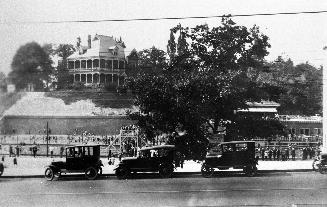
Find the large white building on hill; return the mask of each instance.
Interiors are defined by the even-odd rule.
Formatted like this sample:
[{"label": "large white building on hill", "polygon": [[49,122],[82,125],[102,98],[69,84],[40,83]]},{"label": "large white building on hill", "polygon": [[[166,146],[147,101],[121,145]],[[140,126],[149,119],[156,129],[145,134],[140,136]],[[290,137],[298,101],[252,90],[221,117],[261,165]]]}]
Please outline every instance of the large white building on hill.
[{"label": "large white building on hill", "polygon": [[78,51],[72,55],[67,58],[67,68],[72,77],[73,82],[81,82],[87,85],[97,84],[100,85],[111,84],[119,86],[123,84],[126,77],[126,71],[125,45],[121,38],[118,40],[111,36],[107,36],[101,35],[96,34],[92,40],[90,34],[88,37],[88,45],[84,46],[80,45],[80,38],[78,38],[78,44],[77,42]]}]

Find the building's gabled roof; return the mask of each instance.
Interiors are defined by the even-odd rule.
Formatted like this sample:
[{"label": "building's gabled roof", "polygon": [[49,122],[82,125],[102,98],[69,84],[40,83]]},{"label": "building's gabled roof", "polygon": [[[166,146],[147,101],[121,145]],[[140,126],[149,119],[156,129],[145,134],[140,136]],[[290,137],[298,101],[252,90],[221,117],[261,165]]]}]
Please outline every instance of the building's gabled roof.
[{"label": "building's gabled roof", "polygon": [[80,51],[77,52],[68,57],[67,59],[74,59],[91,57],[98,56],[106,56],[110,57],[114,55],[110,50],[116,49],[118,52],[117,56],[120,58],[125,58],[124,47],[123,42],[115,40],[113,36],[109,36],[101,35],[96,34],[92,40],[91,44],[91,48],[81,46],[82,50],[86,52],[80,55]]},{"label": "building's gabled roof", "polygon": [[281,105],[277,103],[272,101],[262,101],[260,102],[248,102],[246,103],[248,107],[247,109],[241,109],[237,111],[240,112],[252,112],[269,113],[277,113],[277,107],[278,107]]}]

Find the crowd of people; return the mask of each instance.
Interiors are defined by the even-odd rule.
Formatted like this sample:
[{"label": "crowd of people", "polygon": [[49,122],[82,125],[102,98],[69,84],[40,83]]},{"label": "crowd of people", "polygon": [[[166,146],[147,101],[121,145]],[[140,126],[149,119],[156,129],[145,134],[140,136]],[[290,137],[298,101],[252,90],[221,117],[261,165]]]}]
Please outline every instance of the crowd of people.
[{"label": "crowd of people", "polygon": [[287,147],[283,147],[285,148],[279,147],[260,147],[258,150],[263,161],[268,160],[273,161],[271,160],[280,161],[294,160],[298,158],[303,159],[301,160],[314,159],[312,158],[320,152],[316,149],[312,147],[307,147],[300,149],[298,149],[294,146],[291,146]]}]

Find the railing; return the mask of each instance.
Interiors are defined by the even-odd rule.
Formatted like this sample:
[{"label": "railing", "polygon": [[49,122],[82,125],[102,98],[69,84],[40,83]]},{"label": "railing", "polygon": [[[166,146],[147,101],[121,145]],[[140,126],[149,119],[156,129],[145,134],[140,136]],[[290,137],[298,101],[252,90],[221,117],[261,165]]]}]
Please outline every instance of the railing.
[{"label": "railing", "polygon": [[85,71],[89,72],[93,71],[97,71],[101,72],[99,71],[112,72],[125,72],[125,68],[114,68],[116,69],[106,68],[95,67],[93,68],[75,68],[67,69],[71,72],[80,72]]}]

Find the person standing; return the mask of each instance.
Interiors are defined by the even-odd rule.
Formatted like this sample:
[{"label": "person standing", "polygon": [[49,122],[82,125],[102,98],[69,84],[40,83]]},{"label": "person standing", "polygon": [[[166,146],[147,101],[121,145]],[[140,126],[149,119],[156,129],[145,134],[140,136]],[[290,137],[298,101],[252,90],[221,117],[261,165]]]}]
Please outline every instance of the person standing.
[{"label": "person standing", "polygon": [[10,158],[13,153],[13,149],[11,145],[9,145],[9,156]]},{"label": "person standing", "polygon": [[262,162],[263,161],[265,160],[265,150],[262,146],[261,151]]},{"label": "person standing", "polygon": [[286,161],[289,160],[289,148],[286,148],[285,151],[285,159]]},{"label": "person standing", "polygon": [[17,144],[15,148],[16,150],[16,156],[19,157],[19,154],[20,150],[18,145]]},{"label": "person standing", "polygon": [[302,160],[306,160],[307,156],[307,152],[306,148],[303,148],[302,153]]},{"label": "person standing", "polygon": [[278,149],[277,147],[276,158],[277,156],[277,161],[281,160],[280,159],[281,152],[279,147]]},{"label": "person standing", "polygon": [[272,156],[273,152],[271,148],[269,148],[268,155],[269,160],[271,161],[272,160]]},{"label": "person standing", "polygon": [[273,160],[276,160],[276,155],[277,151],[275,147],[273,149]]},{"label": "person standing", "polygon": [[60,158],[64,157],[63,156],[64,151],[64,147],[62,145],[60,148]]},{"label": "person standing", "polygon": [[292,160],[295,161],[295,156],[296,152],[295,154],[295,149],[296,148],[292,147],[291,152]]}]

